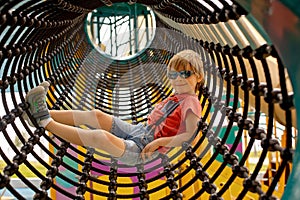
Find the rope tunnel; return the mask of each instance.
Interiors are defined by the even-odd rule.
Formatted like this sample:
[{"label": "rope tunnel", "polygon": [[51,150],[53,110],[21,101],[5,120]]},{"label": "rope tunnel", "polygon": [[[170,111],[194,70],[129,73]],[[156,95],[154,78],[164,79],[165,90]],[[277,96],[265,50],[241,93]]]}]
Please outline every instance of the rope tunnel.
[{"label": "rope tunnel", "polygon": [[[300,43],[299,11],[296,4],[290,0],[276,1],[240,1],[220,0],[216,1],[198,0],[181,1],[175,0],[133,0],[125,1],[103,0],[14,0],[0,1],[0,76],[1,102],[0,125],[1,135],[0,158],[0,184],[1,198],[8,196],[19,199],[295,199],[299,196],[297,190],[299,182],[296,169],[299,165],[297,143],[297,122],[296,113],[299,82],[296,78],[300,68],[297,56]],[[173,90],[166,76],[166,65],[173,55],[184,49],[192,49],[200,54],[204,64],[205,84],[199,91],[199,101],[204,109],[192,142],[172,149],[165,155],[148,163],[132,167],[118,162],[105,152],[97,149],[73,145],[39,127],[28,111],[29,105],[25,99],[26,92],[46,80],[51,84],[47,96],[48,109],[61,110],[71,109],[86,110],[98,109],[132,123],[145,122],[148,114],[154,105],[172,94]],[[126,23],[126,18],[116,12],[128,13],[128,23],[134,28],[121,35],[121,29],[107,29],[117,42],[120,37],[130,37],[124,58],[116,56],[117,49],[126,45],[106,43],[100,37],[99,21],[104,28],[104,17],[109,18],[110,27],[120,27]],[[26,112],[35,126],[29,126],[22,116]],[[137,12],[133,16],[127,10],[128,6]],[[17,185],[24,185],[27,192],[21,191]],[[142,35],[148,38],[146,42],[141,39]],[[145,30],[141,28],[141,24],[146,24]]]}]

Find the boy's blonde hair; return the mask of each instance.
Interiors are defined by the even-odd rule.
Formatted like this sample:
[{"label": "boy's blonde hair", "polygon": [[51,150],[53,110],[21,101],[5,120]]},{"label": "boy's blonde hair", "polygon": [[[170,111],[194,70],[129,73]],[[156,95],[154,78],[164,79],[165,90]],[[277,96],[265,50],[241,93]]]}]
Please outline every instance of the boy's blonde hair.
[{"label": "boy's blonde hair", "polygon": [[168,64],[168,70],[170,70],[172,68],[176,70],[178,70],[180,66],[187,67],[189,64],[197,76],[200,76],[201,80],[201,81],[196,87],[197,91],[204,83],[204,78],[203,63],[199,54],[192,50],[184,50],[179,52],[171,58]]}]

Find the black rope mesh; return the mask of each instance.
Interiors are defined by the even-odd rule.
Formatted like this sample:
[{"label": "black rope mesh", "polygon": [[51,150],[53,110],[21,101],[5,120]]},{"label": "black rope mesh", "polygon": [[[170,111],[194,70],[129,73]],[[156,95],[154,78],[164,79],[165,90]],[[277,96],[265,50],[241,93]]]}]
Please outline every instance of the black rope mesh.
[{"label": "black rope mesh", "polygon": [[[121,1],[69,0],[29,0],[19,1],[0,1],[0,23],[1,109],[4,113],[0,118],[0,129],[3,140],[13,151],[15,155],[8,155],[5,149],[0,147],[0,155],[5,164],[0,175],[0,188],[9,190],[16,199],[26,199],[12,184],[11,179],[16,175],[34,194],[32,199],[45,199],[59,197],[73,199],[88,199],[100,196],[110,199],[129,198],[152,199],[197,199],[201,198],[220,199],[243,199],[247,196],[264,199],[280,198],[282,193],[276,191],[281,177],[287,177],[293,155],[295,134],[292,121],[293,96],[287,88],[286,78],[287,74],[275,47],[269,43],[259,45],[250,39],[245,43],[240,34],[234,31],[229,35],[221,24],[239,20],[248,13],[237,4],[221,0],[222,8],[211,1],[202,4],[197,1],[155,0],[129,1],[145,4],[154,10],[157,15],[157,31],[151,45],[133,58],[125,60],[114,60],[100,54],[88,40],[85,31],[85,17],[95,8]],[[48,133],[35,122],[28,110],[29,106],[25,99],[25,93],[47,79],[51,84],[47,97],[48,108],[57,110],[70,109],[89,110],[98,109],[133,123],[144,122],[153,105],[172,94],[172,89],[166,77],[166,65],[174,53],[184,49],[193,49],[203,57],[206,83],[199,91],[199,99],[203,109],[202,118],[195,133],[196,141],[193,145],[186,143],[177,150],[150,163],[133,167],[119,163],[104,152],[91,148],[74,146]],[[271,152],[280,154],[275,175],[269,178],[267,186],[258,180],[259,173],[263,171],[263,163]],[[261,141],[262,152],[252,172],[246,166],[255,141]],[[274,132],[275,115],[279,109],[285,120],[278,119],[285,127],[285,141],[279,141]],[[39,180],[40,185],[36,186],[20,171],[19,166],[26,166]],[[227,142],[230,132],[236,124],[238,128],[234,141],[229,148]],[[236,155],[239,142],[248,135],[241,158]],[[47,172],[41,173],[28,159],[31,155]],[[21,116],[26,111],[36,128],[30,128]],[[262,112],[268,114],[266,128],[260,127]],[[59,183],[58,179],[74,187],[75,191],[62,187]],[[223,136],[219,137],[223,120],[228,120]],[[19,138],[22,147],[17,147],[12,140],[12,136]],[[50,158],[48,162],[37,153],[37,148]],[[157,191],[167,191],[165,196],[156,197]],[[254,108],[254,118],[250,119],[250,105]],[[239,100],[243,98],[243,109],[239,109]],[[217,156],[221,156],[223,161],[216,164]],[[274,59],[276,64],[271,66],[269,59]],[[275,66],[278,73],[274,75],[272,71]],[[130,188],[134,192],[120,192]],[[278,81],[278,85],[274,85],[274,79]],[[77,179],[72,179],[65,171]],[[121,181],[129,177],[131,181]],[[235,44],[230,37],[236,38]],[[100,175],[108,178],[101,180]],[[20,130],[25,129],[25,136]],[[197,138],[198,132],[203,134]],[[102,185],[98,190],[96,185]],[[197,24],[206,26],[193,26]]]}]

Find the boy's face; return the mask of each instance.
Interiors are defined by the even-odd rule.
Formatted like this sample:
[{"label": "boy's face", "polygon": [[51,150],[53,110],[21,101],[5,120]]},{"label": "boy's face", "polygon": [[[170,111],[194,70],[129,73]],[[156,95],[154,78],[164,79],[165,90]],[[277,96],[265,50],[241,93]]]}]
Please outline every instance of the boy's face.
[{"label": "boy's face", "polygon": [[[183,93],[191,94],[195,94],[195,90],[197,83],[201,81],[201,79],[199,76],[194,73],[194,71],[190,65],[189,64],[186,66],[178,66],[177,69],[172,68],[168,69],[168,73],[181,72],[181,73],[183,77],[181,77],[178,73],[177,76],[175,79],[173,79],[169,77],[170,82],[175,91],[179,94],[185,94]],[[184,73],[184,71],[189,71],[191,72],[191,76],[189,73]],[[184,74],[186,75],[190,75],[189,77],[185,78],[184,79]]]}]

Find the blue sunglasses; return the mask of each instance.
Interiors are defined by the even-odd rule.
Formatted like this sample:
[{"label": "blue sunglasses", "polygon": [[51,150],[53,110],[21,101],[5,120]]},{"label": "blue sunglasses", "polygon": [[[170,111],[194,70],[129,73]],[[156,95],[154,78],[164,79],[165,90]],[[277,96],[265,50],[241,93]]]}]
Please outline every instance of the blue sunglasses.
[{"label": "blue sunglasses", "polygon": [[193,74],[195,73],[192,71],[184,70],[182,71],[178,71],[180,72],[174,71],[169,71],[168,74],[168,78],[171,79],[175,79],[179,76],[184,79],[188,78],[189,77]]}]

